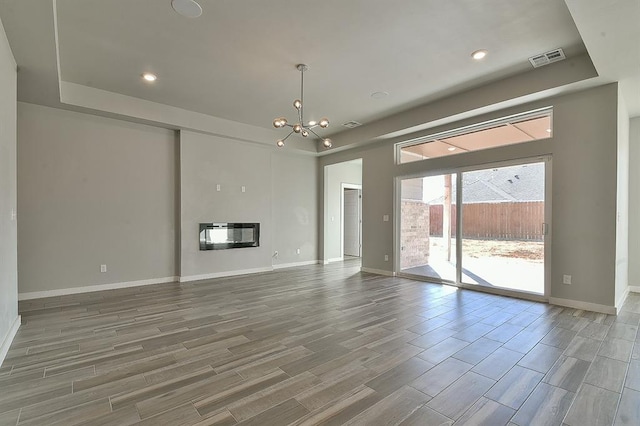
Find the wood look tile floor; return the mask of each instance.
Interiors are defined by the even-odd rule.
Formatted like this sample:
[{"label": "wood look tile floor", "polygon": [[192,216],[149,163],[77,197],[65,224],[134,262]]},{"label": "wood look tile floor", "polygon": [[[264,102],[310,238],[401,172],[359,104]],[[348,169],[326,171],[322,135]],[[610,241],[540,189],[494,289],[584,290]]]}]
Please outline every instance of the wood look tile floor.
[{"label": "wood look tile floor", "polygon": [[640,425],[640,294],[631,294],[617,317],[408,280],[361,273],[357,261],[315,266],[184,284],[175,283],[20,302],[23,323],[0,370],[0,425],[316,425],[564,425]]}]

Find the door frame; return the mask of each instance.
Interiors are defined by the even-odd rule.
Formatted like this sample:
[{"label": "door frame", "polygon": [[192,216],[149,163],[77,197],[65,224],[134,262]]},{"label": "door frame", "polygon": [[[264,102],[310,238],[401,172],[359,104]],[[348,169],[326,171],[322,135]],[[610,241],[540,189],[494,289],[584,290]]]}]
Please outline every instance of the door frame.
[{"label": "door frame", "polygon": [[358,231],[360,260],[362,257],[362,190],[362,185],[342,182],[341,185],[340,210],[340,257],[344,260],[344,207],[345,201],[344,199],[345,189],[354,189],[358,190],[358,215],[359,227]]},{"label": "door frame", "polygon": [[[538,301],[547,301],[550,296],[551,278],[551,245],[553,231],[552,220],[552,155],[548,154],[533,157],[529,157],[443,169],[434,169],[408,175],[396,176],[394,184],[394,209],[395,213],[394,234],[394,275],[431,282],[487,292],[500,295],[522,298]],[[544,209],[546,229],[547,231],[543,238],[544,244],[544,291],[542,295],[534,293],[462,283],[461,276],[462,247],[459,243],[462,239],[462,226],[456,226],[456,281],[442,280],[402,272],[400,266],[401,246],[401,182],[406,179],[418,178],[448,174],[456,174],[456,188],[462,188],[462,173],[471,171],[535,163],[545,162],[544,188],[545,205]],[[462,191],[456,190],[456,203],[459,207],[462,203]],[[456,221],[460,225],[463,208],[456,208]]]}]

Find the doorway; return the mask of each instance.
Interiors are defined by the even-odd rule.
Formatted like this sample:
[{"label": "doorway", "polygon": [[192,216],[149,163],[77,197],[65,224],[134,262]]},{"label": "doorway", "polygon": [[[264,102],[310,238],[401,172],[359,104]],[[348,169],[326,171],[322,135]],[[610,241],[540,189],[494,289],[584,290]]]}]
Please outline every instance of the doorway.
[{"label": "doorway", "polygon": [[[322,237],[322,258],[324,264],[342,261],[346,258],[359,262],[363,255],[362,241],[364,236],[362,230],[362,175],[363,163],[362,158],[347,161],[324,166],[324,175]],[[356,201],[355,192],[347,192],[347,217],[345,222],[345,194],[347,190],[355,190],[358,196]],[[345,235],[348,246],[345,253]]]},{"label": "doorway", "polygon": [[546,180],[550,179],[549,159],[533,159],[494,165],[490,167],[457,169],[445,174],[427,175],[399,179],[400,209],[399,273],[439,282],[446,282],[468,287],[479,286],[493,289],[544,295],[548,278],[548,247],[547,243],[550,218]]}]

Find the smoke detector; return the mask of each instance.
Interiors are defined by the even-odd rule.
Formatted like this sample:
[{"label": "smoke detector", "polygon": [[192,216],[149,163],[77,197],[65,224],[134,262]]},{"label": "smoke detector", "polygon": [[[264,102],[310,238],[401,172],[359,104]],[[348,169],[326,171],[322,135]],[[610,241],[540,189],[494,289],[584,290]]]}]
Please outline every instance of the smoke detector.
[{"label": "smoke detector", "polygon": [[358,127],[362,125],[363,124],[356,121],[350,121],[345,123],[344,122],[343,126],[349,128],[353,128]]},{"label": "smoke detector", "polygon": [[558,48],[535,56],[528,58],[533,67],[536,68],[550,64],[555,62],[560,61],[565,59],[565,54],[561,48]]}]

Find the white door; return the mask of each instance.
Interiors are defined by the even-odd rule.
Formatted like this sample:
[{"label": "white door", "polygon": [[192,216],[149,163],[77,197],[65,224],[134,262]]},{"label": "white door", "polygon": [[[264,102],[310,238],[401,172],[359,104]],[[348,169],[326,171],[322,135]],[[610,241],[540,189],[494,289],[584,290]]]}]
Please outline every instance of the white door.
[{"label": "white door", "polygon": [[360,257],[360,189],[350,189],[344,188],[344,247],[343,251],[345,256],[351,256]]}]

